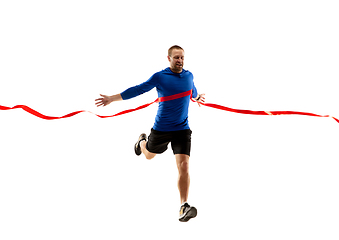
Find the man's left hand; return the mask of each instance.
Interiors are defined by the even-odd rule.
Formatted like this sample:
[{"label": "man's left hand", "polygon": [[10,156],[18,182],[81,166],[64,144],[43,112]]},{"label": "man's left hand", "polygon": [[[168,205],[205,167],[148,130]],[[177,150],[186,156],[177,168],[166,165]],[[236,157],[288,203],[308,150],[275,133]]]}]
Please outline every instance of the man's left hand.
[{"label": "man's left hand", "polygon": [[205,96],[204,98],[205,94],[198,94],[198,96],[194,99],[198,104],[200,108],[201,106],[205,101]]}]

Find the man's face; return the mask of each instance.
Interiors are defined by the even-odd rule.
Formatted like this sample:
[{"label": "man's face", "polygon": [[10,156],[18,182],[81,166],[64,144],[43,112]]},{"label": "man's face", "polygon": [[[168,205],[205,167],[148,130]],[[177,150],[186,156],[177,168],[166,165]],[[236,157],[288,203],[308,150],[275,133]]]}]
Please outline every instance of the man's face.
[{"label": "man's face", "polygon": [[168,56],[168,59],[170,63],[170,67],[173,72],[177,73],[181,73],[184,65],[184,51],[180,49],[174,49],[172,52],[171,56]]}]

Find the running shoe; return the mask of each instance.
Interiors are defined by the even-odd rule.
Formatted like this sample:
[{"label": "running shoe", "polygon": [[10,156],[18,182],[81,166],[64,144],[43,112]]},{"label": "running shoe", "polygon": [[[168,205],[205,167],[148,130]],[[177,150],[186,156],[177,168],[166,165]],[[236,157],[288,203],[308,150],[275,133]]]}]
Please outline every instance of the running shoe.
[{"label": "running shoe", "polygon": [[134,146],[135,154],[139,156],[140,154],[141,156],[141,151],[140,142],[144,140],[146,140],[147,136],[145,133],[143,133],[139,136],[138,140]]},{"label": "running shoe", "polygon": [[185,203],[185,204],[181,206],[179,213],[179,221],[183,222],[187,222],[188,221],[192,218],[196,217],[197,215],[197,210],[196,208],[192,206],[192,207],[187,203]]}]

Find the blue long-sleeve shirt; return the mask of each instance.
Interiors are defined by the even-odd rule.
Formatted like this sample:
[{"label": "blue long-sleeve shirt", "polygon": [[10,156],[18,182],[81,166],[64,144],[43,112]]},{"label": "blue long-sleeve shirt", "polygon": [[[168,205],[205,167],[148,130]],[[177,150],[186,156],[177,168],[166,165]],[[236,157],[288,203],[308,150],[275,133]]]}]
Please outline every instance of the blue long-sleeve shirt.
[{"label": "blue long-sleeve shirt", "polygon": [[[129,88],[121,93],[123,100],[126,100],[137,96],[149,91],[155,87],[156,87],[158,93],[158,97],[164,97],[188,91],[192,89],[192,97],[197,98],[197,91],[194,85],[192,73],[183,69],[182,73],[175,73],[170,70],[170,67],[156,73],[145,82],[139,85]],[[175,131],[189,129],[188,118],[188,111],[190,100],[190,95],[185,97],[159,103],[158,109],[153,129],[160,131]]]}]

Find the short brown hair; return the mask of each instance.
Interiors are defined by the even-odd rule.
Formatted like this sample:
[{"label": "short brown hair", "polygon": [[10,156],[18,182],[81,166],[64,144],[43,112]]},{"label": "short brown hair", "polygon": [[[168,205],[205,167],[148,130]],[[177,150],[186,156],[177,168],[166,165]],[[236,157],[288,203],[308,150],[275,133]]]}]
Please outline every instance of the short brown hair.
[{"label": "short brown hair", "polygon": [[171,56],[172,55],[172,51],[175,49],[182,50],[184,51],[185,50],[181,47],[177,45],[174,45],[168,49],[168,56]]}]

